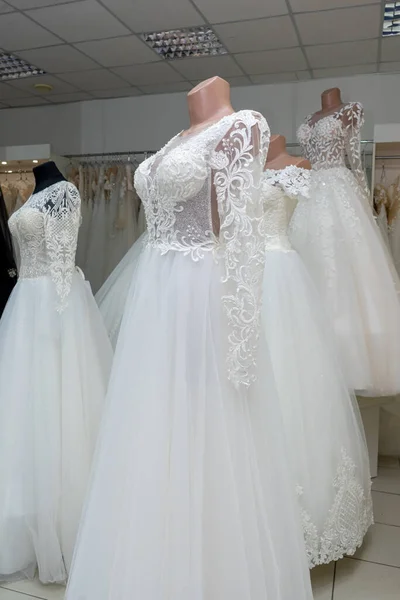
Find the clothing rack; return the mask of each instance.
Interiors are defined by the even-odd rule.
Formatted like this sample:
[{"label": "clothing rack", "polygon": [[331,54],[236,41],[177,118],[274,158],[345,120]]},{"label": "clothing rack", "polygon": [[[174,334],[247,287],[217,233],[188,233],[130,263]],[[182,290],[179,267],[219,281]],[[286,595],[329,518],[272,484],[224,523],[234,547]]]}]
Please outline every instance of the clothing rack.
[{"label": "clothing rack", "polygon": [[82,154],[66,155],[65,158],[72,160],[87,160],[99,158],[109,159],[127,157],[128,159],[131,157],[142,156],[146,157],[157,152],[153,150],[143,150],[141,151],[112,152],[104,153],[92,153]]},{"label": "clothing rack", "polygon": [[387,156],[375,156],[375,160],[400,160],[400,155],[389,155]]}]

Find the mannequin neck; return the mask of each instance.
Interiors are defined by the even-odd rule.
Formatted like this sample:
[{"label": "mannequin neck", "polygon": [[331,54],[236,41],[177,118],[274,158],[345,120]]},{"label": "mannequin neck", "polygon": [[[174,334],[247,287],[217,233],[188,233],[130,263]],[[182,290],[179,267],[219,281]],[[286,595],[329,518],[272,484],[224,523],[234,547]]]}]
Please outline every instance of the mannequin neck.
[{"label": "mannequin neck", "polygon": [[267,158],[265,165],[265,170],[269,169],[272,170],[280,170],[288,166],[294,165],[300,167],[307,168],[311,168],[309,161],[308,161],[302,157],[293,156],[288,153],[286,149],[286,140],[284,136],[280,135],[272,135],[271,138]]},{"label": "mannequin neck", "polygon": [[44,190],[45,189],[50,186],[61,181],[66,181],[66,180],[53,161],[49,161],[40,165],[39,165],[33,169],[35,180],[35,184],[34,194]]},{"label": "mannequin neck", "polygon": [[230,87],[229,83],[219,77],[214,77],[201,83],[188,93],[188,105],[190,121],[190,133],[222,118],[234,112],[230,99]]},{"label": "mannequin neck", "polygon": [[337,108],[343,104],[341,97],[341,93],[339,88],[333,88],[326,90],[322,93],[321,97],[321,101],[322,111],[327,112],[331,111]]}]

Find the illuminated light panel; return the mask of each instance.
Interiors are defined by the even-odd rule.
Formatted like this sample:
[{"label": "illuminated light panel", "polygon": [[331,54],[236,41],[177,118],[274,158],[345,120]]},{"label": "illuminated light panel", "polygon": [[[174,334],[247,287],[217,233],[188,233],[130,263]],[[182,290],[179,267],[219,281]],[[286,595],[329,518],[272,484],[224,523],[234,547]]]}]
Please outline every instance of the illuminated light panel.
[{"label": "illuminated light panel", "polygon": [[400,35],[400,2],[386,2],[384,9],[384,19],[383,24],[382,35],[383,37]]},{"label": "illuminated light panel", "polygon": [[169,60],[180,59],[190,57],[208,56],[223,55],[228,53],[216,34],[209,26],[201,26],[184,29],[177,29],[168,31],[152,32],[143,34],[142,39],[164,59]]},{"label": "illuminated light panel", "polygon": [[4,81],[7,80],[12,80],[46,74],[43,70],[29,64],[29,63],[13,54],[9,54],[0,50],[0,80]]}]

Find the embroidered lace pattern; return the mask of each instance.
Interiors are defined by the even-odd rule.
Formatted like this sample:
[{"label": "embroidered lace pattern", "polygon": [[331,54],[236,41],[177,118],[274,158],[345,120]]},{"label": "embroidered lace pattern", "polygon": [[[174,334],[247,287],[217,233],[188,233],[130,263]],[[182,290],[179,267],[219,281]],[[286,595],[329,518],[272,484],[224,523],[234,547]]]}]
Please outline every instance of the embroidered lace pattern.
[{"label": "embroidered lace pattern", "polygon": [[313,168],[317,170],[335,167],[346,167],[345,156],[347,154],[351,169],[364,194],[369,195],[368,185],[362,164],[360,142],[360,131],[364,121],[364,113],[362,105],[358,102],[345,104],[339,111],[313,122],[310,115],[298,129],[298,139],[303,149],[304,154],[312,164]]},{"label": "embroidered lace pattern", "polygon": [[302,488],[297,487],[297,494],[299,498],[307,555],[310,568],[320,564],[326,564],[332,561],[337,561],[345,556],[354,554],[361,544],[368,529],[373,522],[373,514],[371,494],[365,492],[357,477],[357,468],[343,447],[341,453],[341,461],[332,484],[336,493],[334,501],[327,518],[322,531],[318,531],[317,526],[313,523],[309,514],[301,505]]},{"label": "embroidered lace pattern", "polygon": [[12,215],[9,222],[12,235],[17,240],[20,251],[21,262],[20,269],[20,278],[35,278],[49,275],[54,283],[58,297],[57,310],[61,313],[66,307],[75,268],[75,258],[80,220],[80,208],[81,200],[77,189],[73,184],[66,182],[59,182],[31,196],[21,209]]},{"label": "embroidered lace pattern", "polygon": [[299,197],[307,198],[309,194],[309,187],[310,171],[292,165],[280,170],[265,170],[262,182],[262,191],[265,214],[264,218],[263,229],[265,240],[265,250],[278,250],[286,252],[294,251],[288,236],[288,228],[290,220],[296,206],[297,200]]},{"label": "embroidered lace pattern", "polygon": [[[207,252],[214,252],[215,257],[223,266],[224,291],[222,301],[230,325],[228,361],[228,376],[235,386],[248,386],[255,378],[255,360],[260,324],[262,269],[264,260],[260,225],[262,220],[261,177],[269,142],[269,128],[264,118],[257,113],[244,110],[224,118],[200,132],[190,135],[176,135],[156,154],[140,165],[135,174],[135,187],[144,205],[148,233],[147,244],[157,249],[163,254],[170,251],[182,252],[196,261],[201,260]],[[217,200],[219,223],[213,222],[212,206],[213,198]]]}]

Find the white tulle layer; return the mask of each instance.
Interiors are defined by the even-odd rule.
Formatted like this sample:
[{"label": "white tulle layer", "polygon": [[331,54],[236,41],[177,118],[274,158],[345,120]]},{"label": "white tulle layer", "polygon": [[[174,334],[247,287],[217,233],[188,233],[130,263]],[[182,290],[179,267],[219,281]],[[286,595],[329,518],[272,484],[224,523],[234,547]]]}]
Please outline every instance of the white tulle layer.
[{"label": "white tulle layer", "polygon": [[395,395],[400,392],[400,284],[391,259],[373,217],[368,201],[357,184],[351,172],[344,167],[313,171],[311,181],[310,199],[301,199],[292,218],[290,230],[291,241],[302,257],[322,297],[326,311],[334,328],[341,357],[345,366],[348,385],[360,395],[383,396]]},{"label": "white tulle layer", "polygon": [[282,410],[288,450],[298,491],[308,558],[311,566],[332,561],[355,552],[372,521],[369,463],[359,411],[355,397],[350,395],[337,360],[333,334],[327,326],[327,319],[321,308],[321,301],[299,255],[293,251],[268,250],[266,254],[264,279],[263,320]]},{"label": "white tulle layer", "polygon": [[6,580],[33,576],[38,566],[41,581],[45,583],[65,581],[70,565],[104,400],[112,359],[112,350],[97,307],[88,285],[77,272],[74,279],[67,309],[60,315],[56,310],[57,302],[54,283],[48,278],[20,279],[10,298],[0,324],[0,579]]},{"label": "white tulle layer", "polygon": [[67,594],[68,600],[222,600],[311,600],[312,596],[301,528],[293,486],[286,467],[283,430],[270,366],[264,350],[260,354],[260,378],[247,399],[233,389],[226,376],[226,331],[222,331],[220,273],[211,252],[198,262],[176,251],[162,256],[157,249],[145,247],[140,255],[126,303],[96,456],[91,488],[83,518]]}]

